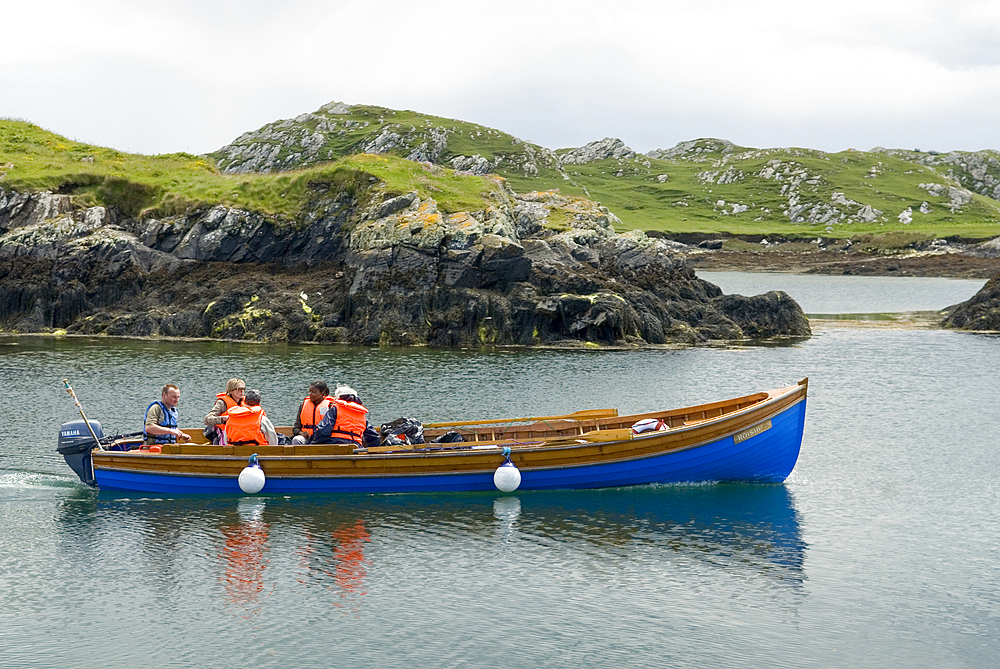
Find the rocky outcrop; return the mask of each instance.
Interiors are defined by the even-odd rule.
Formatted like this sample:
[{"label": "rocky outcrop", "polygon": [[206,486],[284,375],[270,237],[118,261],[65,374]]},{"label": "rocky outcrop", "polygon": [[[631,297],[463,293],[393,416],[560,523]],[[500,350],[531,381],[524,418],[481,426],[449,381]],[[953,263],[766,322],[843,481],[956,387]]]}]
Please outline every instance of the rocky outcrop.
[{"label": "rocky outcrop", "polygon": [[954,151],[946,153],[931,151],[926,152],[915,150],[888,149],[881,147],[875,147],[872,152],[882,153],[909,161],[933,167],[946,177],[962,185],[965,189],[1000,201],[1000,152],[993,150],[969,152]]},{"label": "rocky outcrop", "polygon": [[920,183],[919,187],[928,191],[929,195],[941,198],[947,197],[949,201],[947,205],[953,213],[960,210],[962,206],[967,204],[972,201],[973,197],[972,193],[968,189],[937,183]]},{"label": "rocky outcrop", "polygon": [[[558,178],[562,171],[559,159],[553,151],[524,141],[502,132],[474,124],[372,106],[332,102],[313,112],[274,122],[241,136],[212,154],[221,170],[226,173],[271,173],[299,169],[358,153],[391,154],[410,160],[448,166],[455,170],[480,175],[496,172],[531,177],[547,172]],[[466,152],[470,145],[479,147],[480,152]]]},{"label": "rocky outcrop", "polygon": [[[565,165],[579,165],[607,159],[626,161],[638,158],[637,154],[618,139],[608,138],[590,143],[583,147],[557,153],[490,128],[434,117],[412,118],[411,114],[384,108],[331,102],[314,112],[274,122],[241,136],[212,154],[221,170],[226,173],[271,173],[303,168],[354,153],[391,154],[410,160],[448,166],[458,171],[479,175],[497,173],[534,178],[545,172],[565,180],[572,180],[563,169]],[[479,147],[481,152],[468,151],[470,146]]]},{"label": "rocky outcrop", "polygon": [[623,143],[620,139],[612,138],[605,139],[589,143],[583,147],[571,150],[558,154],[562,164],[584,164],[606,159],[627,160],[634,158],[637,154]]},{"label": "rocky outcrop", "polygon": [[315,198],[296,222],[278,221],[258,213],[220,206],[166,219],[130,218],[102,207],[76,208],[70,198],[46,193],[27,195],[0,190],[0,329],[25,332],[61,330],[83,334],[198,337],[276,341],[449,346],[516,345],[602,345],[635,346],[809,335],[808,322],[794,301],[779,292],[756,297],[723,296],[717,287],[697,278],[678,252],[684,245],[634,232],[615,234],[616,217],[599,204],[550,191],[517,195],[498,178],[488,207],[474,212],[447,212],[419,193],[384,193],[376,183],[361,191],[335,190],[321,184],[309,184]]},{"label": "rocky outcrop", "polygon": [[713,305],[725,316],[740,326],[745,336],[754,339],[764,339],[782,335],[791,335],[806,337],[811,335],[808,325],[808,321],[798,304],[782,291],[772,291],[764,294],[748,298],[737,295],[723,295],[713,299]]},{"label": "rocky outcrop", "polygon": [[1000,273],[988,281],[980,291],[967,301],[960,304],[952,310],[942,323],[942,327],[976,331],[1000,331]]},{"label": "rocky outcrop", "polygon": [[719,155],[728,155],[739,149],[733,143],[727,140],[710,138],[699,139],[681,142],[669,149],[656,149],[649,152],[645,155],[650,158],[665,160],[677,158],[696,161],[703,160],[713,160]]}]

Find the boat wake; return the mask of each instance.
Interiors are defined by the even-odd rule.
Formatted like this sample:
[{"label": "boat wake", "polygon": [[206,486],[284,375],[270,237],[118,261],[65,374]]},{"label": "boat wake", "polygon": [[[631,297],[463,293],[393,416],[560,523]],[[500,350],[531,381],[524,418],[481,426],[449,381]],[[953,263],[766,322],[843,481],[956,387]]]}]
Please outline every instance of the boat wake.
[{"label": "boat wake", "polygon": [[4,472],[0,470],[0,487],[8,488],[13,487],[75,488],[80,487],[76,478],[45,473],[37,472],[11,471]]}]

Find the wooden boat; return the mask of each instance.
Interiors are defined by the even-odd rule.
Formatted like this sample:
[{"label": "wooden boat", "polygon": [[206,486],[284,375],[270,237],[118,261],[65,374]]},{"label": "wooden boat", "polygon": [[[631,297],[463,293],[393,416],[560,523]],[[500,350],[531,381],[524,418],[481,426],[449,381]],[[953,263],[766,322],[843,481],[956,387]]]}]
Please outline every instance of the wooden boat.
[{"label": "wooden boat", "polygon": [[[680,482],[750,482],[773,483],[784,481],[795,466],[803,435],[808,379],[794,385],[728,400],[684,408],[623,416],[613,409],[586,410],[563,416],[425,424],[425,439],[457,430],[466,441],[455,443],[429,443],[364,449],[344,444],[217,446],[205,443],[200,429],[184,430],[193,437],[191,443],[163,445],[159,454],[138,448],[137,439],[118,439],[105,444],[99,421],[75,421],[62,425],[58,450],[84,483],[105,490],[163,493],[241,493],[240,475],[254,458],[264,474],[262,494],[369,492],[483,491],[509,488],[509,475],[501,485],[498,470],[515,468],[518,490],[597,488]],[[648,421],[660,428],[636,434],[633,425]]]}]

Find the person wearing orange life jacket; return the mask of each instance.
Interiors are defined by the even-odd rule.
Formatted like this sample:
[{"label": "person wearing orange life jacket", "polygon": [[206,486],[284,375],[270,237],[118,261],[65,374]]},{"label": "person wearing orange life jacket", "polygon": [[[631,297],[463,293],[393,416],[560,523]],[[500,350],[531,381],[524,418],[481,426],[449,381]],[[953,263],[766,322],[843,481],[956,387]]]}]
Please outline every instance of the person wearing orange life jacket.
[{"label": "person wearing orange life jacket", "polygon": [[233,445],[255,443],[259,445],[278,445],[278,439],[277,434],[271,422],[260,405],[261,395],[260,391],[252,389],[246,392],[244,406],[235,406],[227,411],[226,415],[227,419],[224,425],[226,443]]},{"label": "person wearing orange life jacket", "polygon": [[366,447],[377,446],[379,442],[378,432],[371,426],[367,418],[368,410],[364,407],[355,390],[347,386],[339,385],[333,395],[334,399],[329,409],[312,434],[309,443],[338,443],[353,444]]},{"label": "person wearing orange life jacket", "polygon": [[292,444],[307,444],[316,427],[325,415],[335,398],[329,395],[329,386],[323,381],[316,381],[309,386],[308,395],[303,401],[298,415],[294,421]]},{"label": "person wearing orange life jacket", "polygon": [[233,407],[243,405],[246,388],[246,383],[242,379],[232,378],[227,382],[225,393],[216,394],[217,399],[211,411],[205,416],[204,423],[206,425],[205,436],[215,443],[219,443],[223,432],[223,427],[227,419],[226,412]]}]

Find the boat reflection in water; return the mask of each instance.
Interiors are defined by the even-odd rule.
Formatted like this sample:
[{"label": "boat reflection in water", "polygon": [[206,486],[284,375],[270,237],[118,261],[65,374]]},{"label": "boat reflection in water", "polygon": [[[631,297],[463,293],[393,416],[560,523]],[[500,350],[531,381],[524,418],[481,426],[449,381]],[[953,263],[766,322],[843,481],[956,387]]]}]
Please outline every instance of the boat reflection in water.
[{"label": "boat reflection in water", "polygon": [[[802,584],[805,548],[792,495],[784,485],[719,484],[636,487],[590,491],[533,492],[510,496],[474,493],[399,495],[350,495],[142,499],[106,494],[74,495],[59,518],[63,533],[80,537],[101,536],[102,554],[113,559],[128,560],[138,544],[146,562],[162,572],[155,580],[176,585],[211,576],[226,602],[252,616],[267,597],[287,598],[289,589],[307,588],[306,596],[323,600],[346,613],[358,613],[372,579],[403,579],[443,573],[453,564],[495,564],[494,558],[529,569],[532,560],[541,566],[555,556],[561,564],[594,557],[668,569],[691,560],[747,578],[761,578],[793,586]],[[390,590],[393,584],[379,583],[380,590]],[[393,568],[373,570],[375,564]]]},{"label": "boat reflection in water", "polygon": [[298,582],[308,587],[323,587],[334,595],[333,605],[355,614],[360,608],[360,597],[366,594],[364,582],[369,561],[364,555],[365,544],[371,540],[363,519],[359,518],[353,522],[342,523],[329,533],[330,542],[322,541],[325,534],[322,530],[305,529],[302,534],[304,541],[296,550],[300,557]]},{"label": "boat reflection in water", "polygon": [[225,542],[219,557],[225,571],[220,578],[223,582],[227,598],[231,603],[245,606],[257,603],[265,588],[264,570],[267,566],[267,560],[265,555],[268,550],[268,523],[264,521],[265,500],[253,498],[240,499],[237,505],[237,519],[232,524],[225,524],[220,527]]},{"label": "boat reflection in water", "polygon": [[803,567],[805,548],[791,494],[784,485],[687,485],[681,486],[656,486],[599,490],[586,493],[534,493],[516,498],[500,498],[495,501],[494,514],[505,536],[512,536],[515,531],[558,542],[560,546],[594,547],[625,556],[642,552],[644,559],[661,557],[669,553],[682,555],[726,569],[753,572],[792,583],[804,581]]}]

